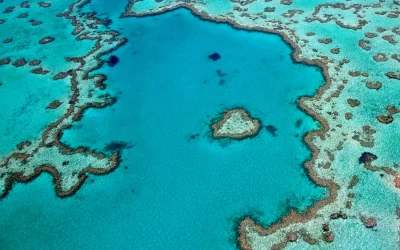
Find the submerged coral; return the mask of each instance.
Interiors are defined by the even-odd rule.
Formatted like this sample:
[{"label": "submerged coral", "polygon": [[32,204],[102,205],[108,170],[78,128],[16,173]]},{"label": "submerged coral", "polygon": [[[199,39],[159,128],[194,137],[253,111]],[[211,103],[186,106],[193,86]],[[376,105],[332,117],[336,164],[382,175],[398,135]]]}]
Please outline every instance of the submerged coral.
[{"label": "submerged coral", "polygon": [[[8,40],[13,41],[2,48],[2,54],[5,58],[0,61],[1,70],[7,70],[11,65],[20,70],[41,64],[46,65],[47,70],[42,67],[32,68],[26,76],[26,80],[35,75],[51,74],[55,76],[54,81],[66,78],[64,82],[69,83],[70,91],[66,99],[65,94],[61,95],[62,100],[46,100],[46,96],[43,97],[43,110],[57,110],[59,117],[48,121],[40,135],[18,144],[15,152],[10,152],[0,159],[0,195],[5,196],[11,188],[14,181],[26,182],[35,178],[43,172],[51,173],[55,178],[57,196],[64,197],[76,192],[89,173],[94,174],[105,174],[117,167],[119,162],[119,151],[114,152],[110,157],[81,146],[73,149],[59,142],[64,130],[70,127],[73,122],[78,121],[85,110],[92,107],[101,108],[113,103],[114,99],[100,92],[104,87],[105,76],[97,74],[89,76],[90,72],[100,67],[101,63],[100,56],[109,53],[124,44],[125,40],[117,37],[119,33],[109,30],[98,30],[102,25],[103,21],[94,17],[88,13],[80,13],[83,6],[90,1],[80,0],[71,4],[61,2],[56,4],[42,2],[38,3],[38,7],[30,7],[22,17],[13,9],[28,8],[28,3],[15,7],[9,7],[3,13],[10,19],[17,15],[19,19],[28,16],[30,12],[38,11],[46,12],[47,15],[42,15],[42,20],[44,24],[51,23],[55,27],[62,26],[70,20],[75,29],[68,38],[64,38],[64,33],[58,33],[53,36],[47,36],[41,39],[36,47],[30,43],[32,33],[36,33],[38,28],[36,24],[31,26],[21,25],[23,29],[11,34],[15,36]],[[82,55],[72,58],[66,55],[74,55],[74,50],[59,51],[59,55],[51,54],[61,43],[66,43],[68,47],[79,46],[82,40],[91,41],[93,46],[86,47],[86,51],[82,50]],[[7,59],[8,54],[12,55],[16,51],[27,54],[26,58],[11,56]],[[35,118],[35,113],[26,112],[26,119]],[[30,52],[37,49],[42,53],[36,53],[35,59],[30,58],[35,53],[28,53],[28,48]],[[3,28],[7,29],[8,25],[19,25],[8,22],[3,22]],[[12,79],[5,78],[7,85]],[[46,46],[46,51],[37,47]],[[36,8],[45,8],[40,11]],[[45,123],[46,118],[41,117]],[[30,46],[25,46],[26,41]],[[58,63],[63,66],[54,65]]]},{"label": "submerged coral", "polygon": [[226,111],[222,119],[217,122],[211,126],[213,130],[213,138],[226,138],[239,139],[243,139],[254,136],[259,132],[260,126],[260,121],[256,119],[251,118],[248,113],[245,109],[232,109]]},{"label": "submerged coral", "polygon": [[[231,1],[225,5],[214,1],[129,1],[123,17],[153,15],[180,8],[187,8],[201,18],[212,21],[228,23],[239,29],[260,31],[280,35],[294,50],[292,57],[294,61],[320,66],[327,81],[314,97],[303,97],[298,100],[299,107],[321,123],[321,129],[307,133],[305,141],[312,151],[312,159],[304,164],[309,176],[315,183],[329,188],[330,194],[326,199],[316,202],[307,212],[300,214],[293,211],[279,221],[267,227],[259,225],[249,217],[243,220],[239,227],[238,243],[244,249],[277,249],[299,242],[292,233],[289,238],[287,232],[303,232],[303,240],[311,244],[332,244],[338,249],[343,248],[348,236],[335,233],[338,223],[333,223],[330,227],[331,233],[320,234],[319,226],[331,220],[330,215],[340,208],[346,209],[346,228],[354,228],[361,236],[366,228],[356,220],[367,210],[373,212],[379,219],[379,225],[385,228],[385,233],[379,233],[373,238],[391,249],[398,245],[398,222],[390,224],[396,220],[394,199],[385,197],[398,197],[394,188],[393,177],[398,175],[398,164],[400,156],[393,153],[393,144],[388,145],[388,141],[398,141],[400,134],[392,126],[399,126],[394,114],[380,114],[385,107],[396,103],[399,87],[396,81],[400,80],[396,50],[400,36],[398,30],[399,2],[343,1],[332,3],[306,3],[291,1],[243,1]],[[348,198],[347,187],[351,176],[361,176],[376,183],[359,187],[357,192],[366,194],[369,187],[381,193],[380,205],[388,208],[383,211],[369,208],[372,204],[367,195]],[[379,158],[374,160],[375,165],[365,164],[366,168],[357,168],[359,157],[366,146],[372,154],[379,154]],[[359,132],[359,127],[372,126],[375,132],[371,134],[367,131]],[[375,179],[377,171],[384,171],[390,178],[384,176]],[[357,237],[357,244],[364,244],[361,237]],[[361,161],[372,160],[372,157],[362,157]],[[382,184],[387,186],[383,193]]]}]

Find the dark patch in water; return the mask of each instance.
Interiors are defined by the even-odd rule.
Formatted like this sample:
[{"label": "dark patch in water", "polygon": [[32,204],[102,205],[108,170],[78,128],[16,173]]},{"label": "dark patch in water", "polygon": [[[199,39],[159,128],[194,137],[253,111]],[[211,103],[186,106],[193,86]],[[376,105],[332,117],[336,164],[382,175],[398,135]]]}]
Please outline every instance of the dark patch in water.
[{"label": "dark patch in water", "polygon": [[112,55],[107,62],[108,66],[113,67],[119,62],[119,58],[117,56],[113,55]]},{"label": "dark patch in water", "polygon": [[274,137],[278,136],[277,135],[276,133],[277,129],[275,126],[271,125],[267,125],[266,127],[265,125],[266,130]]},{"label": "dark patch in water", "polygon": [[223,77],[227,75],[227,73],[222,73],[222,71],[220,70],[216,70],[217,73],[219,77]]},{"label": "dark patch in water", "polygon": [[225,78],[224,80],[223,77],[227,75],[228,74],[224,73],[220,70],[216,70],[218,77],[222,78],[221,79],[219,81],[219,85],[221,85],[221,86],[225,84],[226,80],[225,82]]},{"label": "dark patch in water", "polygon": [[190,135],[190,139],[192,139],[192,140],[199,136],[198,132],[197,134]]},{"label": "dark patch in water", "polygon": [[216,61],[220,59],[221,58],[220,54],[216,53],[214,53],[210,55],[209,54],[208,58],[214,61]]},{"label": "dark patch in water", "polygon": [[295,127],[298,128],[302,125],[302,121],[303,120],[299,119],[297,121],[296,119]]},{"label": "dark patch in water", "polygon": [[396,214],[398,217],[399,220],[400,218],[400,208],[398,207],[396,207]]},{"label": "dark patch in water", "polygon": [[104,21],[104,24],[107,28],[111,23],[112,25],[112,20],[107,17]]},{"label": "dark patch in water", "polygon": [[121,141],[114,141],[110,143],[106,145],[107,146],[103,149],[106,151],[112,151],[110,152],[116,151],[120,151],[124,149],[129,149],[134,147],[135,145],[133,144],[132,146],[130,143]]},{"label": "dark patch in water", "polygon": [[360,165],[362,163],[368,163],[372,162],[372,161],[377,159],[377,156],[371,153],[367,152],[363,152],[360,158],[359,157],[359,161]]}]

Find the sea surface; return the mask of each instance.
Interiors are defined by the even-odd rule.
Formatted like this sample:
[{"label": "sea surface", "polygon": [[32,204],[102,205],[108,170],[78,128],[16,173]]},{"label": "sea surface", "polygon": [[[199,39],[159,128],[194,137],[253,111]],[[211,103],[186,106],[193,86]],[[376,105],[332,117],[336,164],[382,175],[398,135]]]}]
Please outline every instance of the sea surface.
[{"label": "sea surface", "polygon": [[[319,68],[294,63],[290,56],[291,48],[278,36],[267,34],[237,30],[226,24],[218,24],[201,20],[188,11],[182,9],[160,15],[141,18],[114,19],[111,27],[128,39],[128,43],[111,54],[119,58],[119,62],[113,67],[105,65],[95,73],[107,74],[108,91],[118,98],[116,103],[104,109],[90,109],[85,112],[83,119],[63,134],[62,142],[73,147],[84,146],[109,153],[122,148],[122,163],[112,174],[99,177],[90,177],[74,196],[62,200],[55,195],[51,175],[43,174],[29,184],[17,184],[5,199],[0,200],[0,228],[6,229],[0,233],[1,248],[8,249],[236,249],[235,229],[240,218],[250,215],[265,226],[277,220],[291,209],[303,211],[316,201],[326,197],[326,190],[312,183],[302,165],[312,154],[302,140],[306,133],[320,126],[313,119],[298,109],[296,102],[301,95],[313,95],[324,80]],[[256,137],[243,140],[213,140],[210,128],[211,121],[223,111],[235,107],[245,108],[252,116],[261,120],[263,128]],[[94,1],[88,9],[92,8],[103,16],[117,16],[123,9],[101,7],[102,3]],[[215,62],[207,57],[213,53],[219,53],[221,58]],[[265,128],[277,128],[275,132]],[[109,60],[109,54],[102,59]]]}]

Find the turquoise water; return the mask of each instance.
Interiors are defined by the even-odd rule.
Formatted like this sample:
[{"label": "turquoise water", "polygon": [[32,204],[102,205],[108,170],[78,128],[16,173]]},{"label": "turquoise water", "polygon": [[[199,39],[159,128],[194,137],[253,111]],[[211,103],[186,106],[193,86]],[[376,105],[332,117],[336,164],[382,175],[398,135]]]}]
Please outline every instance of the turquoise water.
[{"label": "turquoise water", "polygon": [[0,115],[0,134],[1,138],[0,153],[0,158],[15,149],[17,144],[25,140],[32,140],[43,131],[50,122],[54,121],[63,114],[65,105],[56,110],[49,110],[45,108],[50,102],[57,99],[66,103],[70,91],[68,81],[60,81],[56,84],[47,76],[31,74],[30,69],[22,68],[17,70],[12,66],[2,66],[0,69],[0,81],[4,83],[0,87],[0,96],[1,94],[0,104],[2,108]]},{"label": "turquoise water", "polygon": [[[74,37],[70,35],[73,29],[70,21],[63,18],[56,18],[55,15],[67,9],[69,5],[66,1],[60,1],[45,9],[38,6],[38,1],[30,1],[30,7],[25,9],[17,6],[24,1],[15,1],[16,9],[10,13],[2,13],[5,8],[11,6],[10,2],[6,3],[1,1],[0,6],[1,10],[0,19],[5,20],[0,26],[0,59],[11,58],[11,63],[0,67],[0,105],[2,109],[0,113],[0,159],[15,150],[17,144],[25,140],[32,140],[38,137],[48,124],[55,121],[65,112],[66,104],[70,94],[70,86],[69,79],[59,81],[55,83],[50,77],[61,71],[70,69],[74,64],[66,61],[64,57],[73,57],[85,54],[91,48],[92,44],[85,41],[76,42]],[[32,69],[39,67],[26,65],[16,68],[11,64],[20,58],[24,58],[28,62],[35,60],[41,60],[40,66],[49,71],[48,75],[44,76],[30,73]],[[59,100],[64,103],[56,110],[46,110],[46,105],[55,100]],[[45,36],[54,36],[58,42],[42,45],[37,42]],[[41,25],[32,26],[29,20],[42,21]],[[16,18],[21,13],[28,13],[28,18]],[[8,43],[2,42],[9,38],[13,40]]]},{"label": "turquoise water", "polygon": [[[107,74],[109,88],[118,98],[117,104],[105,109],[86,111],[83,120],[64,134],[63,141],[72,146],[84,145],[103,151],[111,142],[122,141],[129,145],[123,152],[123,163],[114,173],[103,177],[89,178],[75,196],[62,200],[55,196],[51,179],[47,174],[30,183],[16,185],[7,198],[0,200],[0,228],[8,228],[0,234],[1,245],[6,248],[25,249],[38,245],[42,249],[78,248],[103,249],[111,248],[150,249],[235,249],[235,220],[244,215],[251,215],[266,224],[275,221],[291,207],[302,210],[325,195],[324,189],[316,187],[307,177],[301,163],[310,157],[310,151],[301,142],[305,133],[318,127],[312,119],[296,108],[296,101],[300,95],[312,95],[323,82],[322,74],[315,68],[293,63],[290,57],[291,49],[277,36],[234,30],[230,26],[201,21],[186,10],[178,10],[160,16],[114,20],[113,28],[124,27],[119,31],[130,41],[114,53],[121,60],[115,67],[103,68],[98,72]],[[264,127],[257,137],[240,141],[213,141],[210,136],[210,120],[225,109],[237,106],[245,107],[254,117],[260,118],[264,126],[271,125],[277,127],[277,135],[273,136]],[[217,51],[222,58],[214,63],[207,57]]]}]

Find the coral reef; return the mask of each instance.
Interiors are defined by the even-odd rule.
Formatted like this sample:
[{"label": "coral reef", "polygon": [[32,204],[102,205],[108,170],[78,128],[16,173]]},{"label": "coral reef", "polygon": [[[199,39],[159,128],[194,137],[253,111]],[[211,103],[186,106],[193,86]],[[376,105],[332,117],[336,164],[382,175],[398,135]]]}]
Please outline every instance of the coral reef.
[{"label": "coral reef", "polygon": [[[399,127],[394,113],[380,113],[389,105],[397,104],[396,94],[400,89],[398,82],[400,75],[396,53],[399,39],[398,22],[400,3],[396,1],[342,1],[331,3],[284,1],[230,1],[224,5],[211,1],[140,1],[130,0],[121,18],[154,15],[180,8],[186,8],[199,17],[206,20],[231,24],[234,28],[270,33],[280,35],[287,44],[293,48],[292,57],[294,61],[318,66],[322,69],[326,82],[313,97],[303,97],[298,100],[298,106],[321,123],[321,129],[307,133],[305,141],[312,151],[312,158],[304,166],[309,177],[316,183],[329,189],[329,196],[325,199],[318,201],[303,214],[291,211],[278,222],[268,226],[264,226],[249,217],[243,219],[238,228],[238,244],[243,249],[279,249],[292,244],[300,244],[300,239],[310,244],[319,244],[323,248],[332,243],[335,249],[344,249],[341,240],[346,236],[336,233],[337,228],[346,231],[345,224],[363,234],[367,230],[359,219],[367,211],[375,216],[379,225],[385,228],[385,233],[379,233],[373,238],[393,250],[398,245],[399,237],[398,230],[400,224],[396,216],[396,204],[392,200],[383,198],[384,195],[399,197],[393,180],[398,177],[399,155],[394,153],[388,141],[398,141],[400,134],[392,128]],[[373,209],[369,198],[367,185],[358,184],[351,188],[364,195],[354,195],[354,191],[350,194],[348,188],[351,176],[361,176],[365,179],[374,181],[368,187],[380,192],[378,188],[387,187],[379,200],[382,207],[385,203],[386,210]],[[331,221],[329,231],[321,233],[320,226]],[[330,215],[336,213],[337,217],[346,220],[340,223]],[[359,156],[364,152],[366,147],[371,151],[361,157],[359,163]],[[357,241],[361,242],[362,238],[358,236]]]},{"label": "coral reef", "polygon": [[241,108],[242,109],[233,109],[225,111],[223,118],[216,123],[211,125],[213,132],[213,137],[217,139],[220,138],[245,139],[246,138],[255,136],[259,132],[260,128],[260,121],[256,119],[252,119],[246,110]]},{"label": "coral reef", "polygon": [[[38,44],[46,44],[49,48],[42,53],[54,51],[51,46],[56,46],[58,42],[66,42],[70,47],[72,43],[79,43],[83,40],[92,42],[93,46],[88,47],[86,52],[81,57],[62,59],[65,71],[54,75],[54,80],[64,79],[70,83],[71,94],[67,103],[57,100],[48,104],[47,109],[57,109],[61,114],[59,118],[51,123],[43,130],[42,134],[35,139],[18,143],[16,150],[0,158],[0,195],[4,197],[12,187],[13,181],[26,182],[33,180],[43,172],[49,173],[54,176],[56,192],[59,197],[65,197],[75,193],[90,174],[105,174],[110,172],[118,166],[120,153],[116,150],[109,155],[93,151],[85,147],[71,148],[61,143],[60,139],[65,129],[70,128],[72,123],[80,119],[84,111],[89,108],[101,108],[114,103],[114,99],[100,91],[106,86],[102,82],[107,78],[98,74],[88,75],[92,71],[102,66],[101,56],[109,53],[121,46],[126,42],[124,38],[119,38],[117,32],[105,29],[97,30],[102,27],[103,20],[97,18],[90,14],[81,12],[83,6],[90,1],[81,0],[67,5],[63,12],[58,14],[50,14],[60,12],[59,5],[63,3],[54,4],[42,2],[38,3],[39,7],[44,8],[51,20],[46,19],[43,15],[43,22],[53,22],[70,20],[75,29],[69,41],[57,40],[57,36],[48,36],[40,40]],[[40,67],[31,69],[31,73],[40,75],[52,73],[60,68],[49,66],[55,62],[50,60],[45,56],[39,59],[29,60],[22,58],[6,57],[7,51],[0,63],[1,68],[14,66],[18,68],[37,66],[41,63],[50,69]],[[14,14],[21,18],[27,16],[33,7],[29,8],[28,2],[24,2],[19,6],[6,8],[3,13],[7,15],[13,15],[13,9],[26,8],[27,12],[22,15]],[[25,39],[29,41],[30,30],[18,32],[18,36],[9,39],[21,41]],[[26,29],[35,29],[39,22],[32,20],[32,25]],[[6,47],[8,52],[14,49]],[[72,60],[76,63],[67,63]],[[30,49],[35,49],[31,45]],[[89,23],[83,20],[89,20]]]}]

